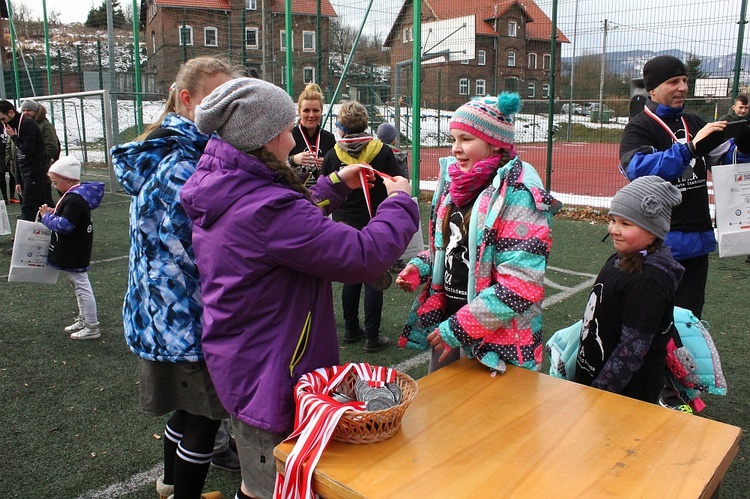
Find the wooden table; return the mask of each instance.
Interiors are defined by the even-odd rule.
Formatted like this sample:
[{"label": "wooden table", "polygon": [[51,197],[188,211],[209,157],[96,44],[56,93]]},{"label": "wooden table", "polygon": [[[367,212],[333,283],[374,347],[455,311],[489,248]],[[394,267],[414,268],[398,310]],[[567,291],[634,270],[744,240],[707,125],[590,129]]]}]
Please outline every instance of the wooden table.
[{"label": "wooden table", "polygon": [[[316,469],[313,489],[324,498],[360,498],[557,497],[561,498],[640,497],[684,498],[711,497],[738,451],[741,428],[649,404],[511,366],[505,374],[493,376],[475,360],[463,359],[419,380],[419,392],[403,418],[401,430],[389,440],[371,445],[354,445],[330,441]],[[274,449],[280,473],[294,443],[284,443]]]}]

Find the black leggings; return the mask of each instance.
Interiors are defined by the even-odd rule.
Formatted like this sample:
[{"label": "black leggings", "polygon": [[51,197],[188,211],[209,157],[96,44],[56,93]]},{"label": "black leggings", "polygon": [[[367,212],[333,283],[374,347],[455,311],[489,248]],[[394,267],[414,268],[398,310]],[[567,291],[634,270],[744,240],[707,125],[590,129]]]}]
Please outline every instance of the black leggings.
[{"label": "black leggings", "polygon": [[695,316],[700,319],[702,314],[702,310],[704,305],[709,263],[709,256],[706,254],[701,256],[685,260],[677,260],[686,269],[675,293],[675,305],[692,311]]}]

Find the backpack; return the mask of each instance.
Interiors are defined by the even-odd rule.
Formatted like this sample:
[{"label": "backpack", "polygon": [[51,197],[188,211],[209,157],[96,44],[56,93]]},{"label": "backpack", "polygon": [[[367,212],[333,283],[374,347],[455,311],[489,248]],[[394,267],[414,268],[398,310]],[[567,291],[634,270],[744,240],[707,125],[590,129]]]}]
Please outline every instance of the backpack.
[{"label": "backpack", "polygon": [[398,164],[398,167],[400,171],[400,175],[408,179],[410,178],[409,175],[408,157],[407,153],[396,148],[392,148],[393,152]]}]

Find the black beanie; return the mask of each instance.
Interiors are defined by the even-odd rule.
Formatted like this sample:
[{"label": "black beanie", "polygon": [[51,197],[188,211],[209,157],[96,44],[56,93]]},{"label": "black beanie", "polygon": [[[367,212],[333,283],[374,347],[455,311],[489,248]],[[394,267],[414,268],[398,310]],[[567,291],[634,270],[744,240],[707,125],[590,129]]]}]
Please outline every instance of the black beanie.
[{"label": "black beanie", "polygon": [[672,56],[665,55],[658,56],[648,61],[644,66],[643,71],[644,85],[646,91],[651,91],[662,83],[674,77],[687,75],[686,69],[683,63],[677,58]]}]

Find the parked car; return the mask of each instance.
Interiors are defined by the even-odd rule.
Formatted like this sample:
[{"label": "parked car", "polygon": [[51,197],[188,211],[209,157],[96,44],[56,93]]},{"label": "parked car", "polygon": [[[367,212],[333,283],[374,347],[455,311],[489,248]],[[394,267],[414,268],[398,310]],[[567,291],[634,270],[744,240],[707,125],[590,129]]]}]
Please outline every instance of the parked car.
[{"label": "parked car", "polygon": [[584,115],[584,110],[582,105],[575,103],[573,103],[572,106],[568,103],[564,103],[561,108],[561,113],[567,115],[570,109],[570,114],[577,115]]},{"label": "parked car", "polygon": [[[591,102],[587,104],[584,110],[584,115],[590,115],[592,111],[599,111],[599,102]],[[614,111],[603,103],[603,109],[605,113],[609,113],[612,116],[614,116]]]}]

